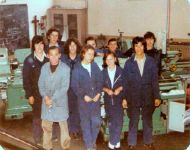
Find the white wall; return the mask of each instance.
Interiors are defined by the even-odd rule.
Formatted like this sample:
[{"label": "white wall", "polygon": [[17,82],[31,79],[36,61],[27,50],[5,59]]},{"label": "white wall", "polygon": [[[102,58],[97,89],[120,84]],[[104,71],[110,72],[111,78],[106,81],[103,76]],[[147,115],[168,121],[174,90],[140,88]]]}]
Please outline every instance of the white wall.
[{"label": "white wall", "polygon": [[106,35],[118,35],[118,28],[122,31],[124,31],[124,35],[126,36],[143,35],[146,31],[150,30],[154,32],[165,31],[166,29],[166,18],[167,6],[166,8],[167,1],[165,0],[103,0],[99,1],[95,0],[89,0],[88,3],[88,33],[91,34],[98,34],[102,33]]},{"label": "white wall", "polygon": [[173,38],[185,38],[189,39],[190,37],[186,34],[189,33],[190,33],[190,2],[187,1],[189,0],[171,0],[171,17],[170,22],[171,20],[170,31],[170,37]]},{"label": "white wall", "polygon": [[[98,34],[102,33],[106,35],[118,35],[118,29],[125,32],[124,35],[127,36],[143,35],[147,31],[149,30],[156,33],[162,32],[166,32],[167,28],[167,4],[168,0],[88,0],[88,34]],[[190,32],[190,3],[186,0],[170,0],[171,2],[170,38],[184,38],[188,39],[187,33]]]},{"label": "white wall", "polygon": [[0,3],[0,5],[18,4],[27,4],[28,8],[28,15],[29,25],[29,29],[30,41],[34,35],[34,24],[31,23],[33,19],[34,16],[36,15],[38,19],[39,20],[41,16],[47,15],[46,14],[47,9],[51,7],[53,5],[53,1],[51,0],[6,0],[6,3]]}]

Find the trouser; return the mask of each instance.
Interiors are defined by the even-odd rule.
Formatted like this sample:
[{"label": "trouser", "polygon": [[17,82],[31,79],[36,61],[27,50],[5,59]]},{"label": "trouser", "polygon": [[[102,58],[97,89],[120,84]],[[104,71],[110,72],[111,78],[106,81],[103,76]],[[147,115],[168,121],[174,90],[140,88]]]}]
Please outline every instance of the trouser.
[{"label": "trouser", "polygon": [[[45,120],[42,120],[43,137],[43,148],[47,150],[53,149],[52,148],[52,128],[53,122]],[[61,147],[64,149],[66,149],[70,147],[70,138],[69,134],[68,129],[67,121],[61,121],[63,122],[59,122],[60,130],[60,139]]]},{"label": "trouser", "polygon": [[145,144],[151,144],[153,142],[152,131],[152,116],[154,108],[150,106],[136,107],[132,107],[132,106],[128,108],[129,123],[128,140],[128,144],[134,146],[136,145],[137,141],[137,134],[138,128],[139,116],[142,115],[143,129],[143,139]]},{"label": "trouser", "polygon": [[120,137],[123,125],[123,112],[119,110],[117,113],[116,111],[108,115],[108,117],[109,121],[108,119],[109,130],[110,138],[109,140],[110,144],[115,145],[119,142],[120,142]]},{"label": "trouser", "polygon": [[35,97],[35,102],[32,106],[31,104],[32,108],[32,130],[33,138],[35,143],[40,143],[42,135],[41,119],[41,99],[39,99]]},{"label": "trouser", "polygon": [[93,115],[89,113],[88,114],[84,113],[80,113],[80,116],[81,122],[80,122],[83,135],[83,139],[85,143],[85,145],[87,149],[91,149],[95,146],[97,137],[100,129],[101,121],[100,114],[96,115]]},{"label": "trouser", "polygon": [[76,133],[80,132],[80,117],[78,107],[77,95],[76,97],[73,91],[72,93],[72,90],[69,90],[68,95],[69,112],[68,124],[69,128],[69,132],[72,133]]}]

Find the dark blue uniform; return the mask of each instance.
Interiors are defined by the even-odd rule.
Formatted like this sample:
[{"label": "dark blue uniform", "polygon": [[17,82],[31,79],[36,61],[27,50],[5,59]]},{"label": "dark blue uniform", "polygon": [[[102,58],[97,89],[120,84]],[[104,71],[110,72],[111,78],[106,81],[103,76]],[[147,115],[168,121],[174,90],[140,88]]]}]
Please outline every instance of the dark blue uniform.
[{"label": "dark blue uniform", "polygon": [[83,134],[83,138],[85,143],[85,146],[92,149],[95,145],[97,136],[98,135],[101,123],[100,112],[100,103],[99,101],[95,102],[85,102],[84,100],[84,96],[86,95],[92,98],[94,98],[97,94],[102,92],[102,75],[100,70],[97,64],[93,62],[91,65],[91,77],[88,71],[79,63],[74,69],[73,71],[71,85],[75,93],[77,94],[79,106],[80,118],[81,122],[80,122]]},{"label": "dark blue uniform", "polygon": [[137,62],[134,59],[134,54],[130,59],[126,61],[124,69],[125,88],[127,103],[128,101],[128,109],[129,123],[128,140],[128,144],[134,146],[136,145],[137,138],[137,134],[139,118],[140,114],[142,115],[143,125],[143,133],[144,143],[147,144],[151,144],[152,142],[152,115],[155,108],[154,105],[154,100],[156,99],[160,99],[158,82],[158,78],[157,67],[155,62],[154,59],[146,55],[145,54],[146,58],[144,66],[143,75],[141,76],[138,66]]},{"label": "dark blue uniform", "polygon": [[[70,85],[68,92],[68,97],[69,113],[69,117],[68,121],[69,129],[70,133],[79,133],[80,129],[80,118],[78,108],[78,104],[77,97]],[[61,61],[65,63],[70,67],[70,72],[71,70],[70,75],[71,79],[69,80],[72,80],[72,74],[74,67],[75,69],[76,64],[80,62],[80,58],[81,57],[77,56],[76,57],[74,60],[70,59],[68,55],[63,55],[61,59]],[[71,81],[70,82],[71,84]]]},{"label": "dark blue uniform", "polygon": [[[123,112],[122,103],[123,97],[123,93],[121,90],[121,93],[119,95],[115,96],[109,96],[105,91],[104,95],[104,99],[106,114],[108,119],[109,125],[110,142],[112,145],[116,145],[119,141],[120,143],[120,137],[122,129],[123,121]],[[103,75],[103,86],[104,88],[108,88],[114,90],[122,86],[123,88],[123,81],[124,81],[122,77],[122,69],[118,66],[117,65],[116,70],[114,80],[113,88],[111,88],[111,82],[109,77],[107,68],[102,71]]]},{"label": "dark blue uniform", "polygon": [[33,106],[32,104],[33,118],[33,135],[34,139],[36,142],[40,142],[40,138],[42,134],[41,123],[41,110],[42,98],[39,92],[38,83],[39,75],[40,77],[41,68],[48,60],[49,59],[45,57],[42,63],[34,56],[34,53],[32,53],[25,59],[23,69],[23,85],[26,95],[27,100],[30,96],[33,96],[35,100]]}]

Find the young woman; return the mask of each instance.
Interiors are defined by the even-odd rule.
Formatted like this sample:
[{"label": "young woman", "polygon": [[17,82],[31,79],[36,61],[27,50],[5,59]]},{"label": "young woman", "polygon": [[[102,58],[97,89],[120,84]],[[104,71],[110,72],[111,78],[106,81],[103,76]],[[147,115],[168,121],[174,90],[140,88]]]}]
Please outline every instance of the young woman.
[{"label": "young woman", "polygon": [[[78,104],[77,97],[70,85],[68,92],[68,96],[69,112],[69,117],[68,121],[70,136],[75,139],[79,137],[80,127],[80,118],[78,110]],[[71,70],[70,71],[70,76],[72,77],[72,73],[73,69],[77,66],[75,65],[80,62],[80,58],[79,54],[81,49],[81,46],[78,40],[74,38],[69,38],[66,42],[64,48],[64,54],[61,59],[61,60],[69,66]],[[71,81],[73,79],[71,78],[70,78]]]},{"label": "young woman", "polygon": [[100,104],[99,100],[101,95],[102,89],[102,75],[100,70],[98,66],[95,62],[93,62],[95,53],[95,49],[92,46],[88,45],[82,48],[81,55],[81,63],[78,64],[74,69],[72,75],[72,81],[71,85],[73,89],[76,94],[78,99],[80,118],[81,122],[80,122],[82,130],[83,135],[83,139],[85,143],[85,145],[88,150],[92,150],[96,149],[96,141],[97,137],[100,127],[101,123],[100,112]]},{"label": "young woman", "polygon": [[103,86],[104,96],[105,108],[109,123],[109,129],[110,137],[108,145],[109,149],[110,150],[120,150],[120,135],[122,130],[123,120],[123,110],[122,106],[123,94],[123,85],[122,74],[122,70],[119,66],[118,58],[117,58],[115,53],[111,52],[109,52],[105,54],[103,60],[103,66],[104,70],[102,71],[103,75]]},{"label": "young woman", "polygon": [[44,44],[43,37],[37,35],[33,37],[32,42],[32,53],[25,59],[23,69],[23,86],[26,94],[26,98],[27,98],[30,105],[32,106],[33,110],[32,109],[33,115],[33,121],[32,125],[33,127],[32,131],[34,140],[36,144],[40,144],[41,142],[42,133],[41,122],[41,110],[42,98],[39,92],[38,83],[39,78],[40,74],[41,68],[48,60],[44,51]]}]

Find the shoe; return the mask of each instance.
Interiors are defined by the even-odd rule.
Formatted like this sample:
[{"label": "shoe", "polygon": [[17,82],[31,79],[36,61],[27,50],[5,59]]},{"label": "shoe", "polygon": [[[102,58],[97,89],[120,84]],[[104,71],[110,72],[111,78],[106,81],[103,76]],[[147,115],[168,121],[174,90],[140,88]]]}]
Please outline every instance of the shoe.
[{"label": "shoe", "polygon": [[134,150],[135,148],[135,146],[131,145],[129,145],[128,148],[130,150]]},{"label": "shoe", "polygon": [[155,149],[153,144],[144,144],[144,146],[145,146],[147,150],[155,150]]}]

